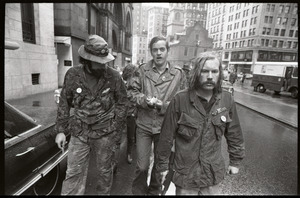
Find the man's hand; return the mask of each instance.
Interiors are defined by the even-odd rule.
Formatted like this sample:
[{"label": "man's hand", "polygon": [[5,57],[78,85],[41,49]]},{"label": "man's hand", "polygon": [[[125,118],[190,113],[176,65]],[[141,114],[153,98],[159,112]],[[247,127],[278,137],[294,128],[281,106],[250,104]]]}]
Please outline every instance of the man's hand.
[{"label": "man's hand", "polygon": [[163,102],[160,100],[158,98],[155,104],[156,108],[160,110],[162,108]]},{"label": "man's hand", "polygon": [[229,166],[227,170],[227,174],[231,174],[232,175],[237,174],[239,172],[239,168],[231,166]]},{"label": "man's hand", "polygon": [[161,184],[163,184],[169,171],[167,170],[163,172],[160,172],[161,178]]},{"label": "man's hand", "polygon": [[66,137],[64,133],[58,133],[56,136],[55,142],[57,143],[59,149],[64,150],[64,147],[66,143]]}]

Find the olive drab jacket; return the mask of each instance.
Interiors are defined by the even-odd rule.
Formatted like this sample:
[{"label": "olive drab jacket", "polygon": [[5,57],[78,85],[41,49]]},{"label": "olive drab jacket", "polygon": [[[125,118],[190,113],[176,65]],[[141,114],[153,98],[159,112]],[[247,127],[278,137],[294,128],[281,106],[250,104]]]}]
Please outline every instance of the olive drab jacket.
[{"label": "olive drab jacket", "polygon": [[[179,67],[170,65],[170,62],[163,74],[159,74],[154,66],[153,68],[153,60],[151,60],[145,64],[139,66],[138,72],[138,76],[134,76],[128,83],[128,90],[127,88],[128,95],[134,99],[137,106],[137,117],[136,122],[137,126],[146,131],[156,134],[160,133],[160,130],[163,118],[168,105],[171,100],[177,92],[185,88],[186,88],[186,79],[183,70]],[[161,109],[155,109],[148,107],[145,101],[146,97],[155,97],[162,101],[163,104]]]},{"label": "olive drab jacket", "polygon": [[[97,138],[122,128],[122,126],[125,122],[127,110],[126,108],[127,98],[126,87],[118,71],[117,71],[107,66],[103,76],[99,80],[94,91],[91,91],[87,83],[83,64],[77,67],[73,67],[68,70],[65,76],[64,82],[61,93],[61,97],[58,109],[56,124],[56,129],[57,133],[61,132],[66,134],[70,132],[75,136],[80,136],[85,135],[93,138]],[[74,116],[70,118],[70,108],[74,107]]]},{"label": "olive drab jacket", "polygon": [[200,188],[218,184],[224,179],[225,173],[225,163],[222,155],[221,148],[222,136],[224,135],[227,141],[230,163],[229,165],[238,167],[245,155],[244,146],[244,141],[234,101],[230,93],[226,91],[223,91],[214,96],[216,100],[208,114],[206,112],[200,100],[194,91],[184,90],[175,95],[174,99],[171,101],[167,110],[160,135],[160,141],[157,148],[157,171],[162,172],[168,170],[169,158],[173,144],[173,139],[175,139],[175,151],[173,183],[183,188],[196,190]]}]

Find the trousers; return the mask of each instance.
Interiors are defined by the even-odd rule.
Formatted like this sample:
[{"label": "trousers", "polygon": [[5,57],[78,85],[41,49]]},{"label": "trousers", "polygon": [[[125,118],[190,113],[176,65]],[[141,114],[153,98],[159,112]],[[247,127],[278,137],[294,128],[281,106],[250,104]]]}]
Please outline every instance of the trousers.
[{"label": "trousers", "polygon": [[96,174],[97,178],[96,190],[98,195],[109,195],[111,188],[113,180],[113,159],[114,153],[116,149],[116,142],[114,139],[116,132],[113,132],[109,134],[100,138],[94,139],[86,137],[79,137],[71,136],[69,147],[69,151],[67,161],[67,167],[66,176],[63,182],[62,187],[61,195],[84,195],[85,191],[86,181],[88,173],[89,162],[91,151],[95,151],[95,158],[97,166],[96,168],[97,170]]},{"label": "trousers", "polygon": [[127,121],[126,125],[127,131],[127,154],[131,154],[132,153],[132,149],[135,141],[136,132],[136,128],[135,117],[133,116],[127,116]]},{"label": "trousers", "polygon": [[[156,166],[156,157],[155,155],[159,138],[159,134],[153,134],[138,127],[137,126],[136,135],[136,144],[137,158],[136,162],[135,175],[132,186],[132,193],[135,195],[160,195],[162,188],[160,182],[159,183],[160,175],[158,171],[157,173]],[[151,173],[150,183],[148,187],[147,180],[150,163],[150,157],[152,150],[152,141],[154,144],[154,150],[153,148],[154,156],[154,160],[153,167]]]},{"label": "trousers", "polygon": [[176,195],[219,195],[220,193],[220,188],[218,183],[217,185],[205,187],[199,188],[199,190],[195,190],[185,189],[178,186],[176,186]]}]

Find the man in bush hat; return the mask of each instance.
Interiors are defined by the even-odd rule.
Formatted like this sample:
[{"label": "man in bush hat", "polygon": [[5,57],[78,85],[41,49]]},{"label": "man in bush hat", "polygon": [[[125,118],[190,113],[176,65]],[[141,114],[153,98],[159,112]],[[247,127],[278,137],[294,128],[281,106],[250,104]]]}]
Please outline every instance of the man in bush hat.
[{"label": "man in bush hat", "polygon": [[[58,105],[57,117],[55,130],[57,131],[56,142],[59,148],[63,150],[66,142],[66,134],[71,133],[68,157],[66,176],[62,186],[62,195],[81,195],[85,193],[85,188],[89,162],[89,157],[94,150],[96,161],[97,189],[97,194],[110,194],[113,177],[113,158],[114,152],[121,139],[121,129],[126,119],[126,109],[127,95],[125,85],[118,71],[111,68],[106,64],[115,59],[109,52],[107,42],[101,37],[97,35],[90,35],[84,44],[79,48],[78,52],[80,56],[80,65],[69,69],[65,76],[64,83],[62,88],[60,101]],[[74,116],[70,117],[70,109],[74,107]]]}]

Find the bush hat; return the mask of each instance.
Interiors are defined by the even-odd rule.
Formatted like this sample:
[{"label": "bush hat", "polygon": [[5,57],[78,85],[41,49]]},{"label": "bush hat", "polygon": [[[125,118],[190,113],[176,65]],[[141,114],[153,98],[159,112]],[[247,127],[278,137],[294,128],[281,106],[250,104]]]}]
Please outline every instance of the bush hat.
[{"label": "bush hat", "polygon": [[97,35],[90,35],[86,41],[85,44],[80,47],[78,51],[79,55],[83,58],[91,61],[96,62],[103,64],[104,64],[111,61],[115,59],[109,52],[108,45],[106,41],[101,37]]},{"label": "bush hat", "polygon": [[185,70],[186,70],[190,71],[191,69],[190,65],[186,64],[184,64],[182,69]]}]

